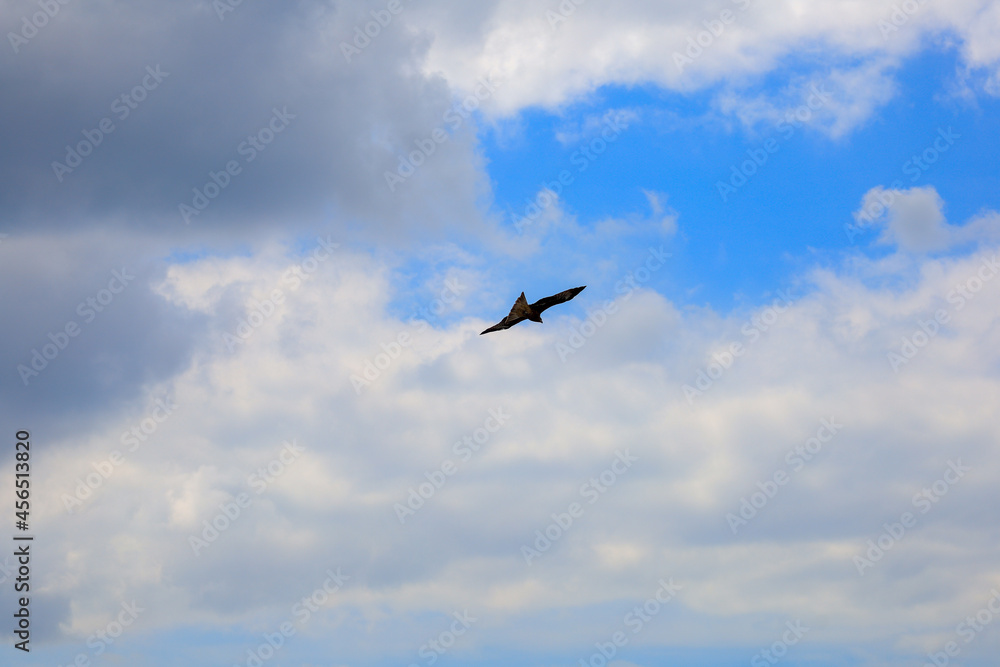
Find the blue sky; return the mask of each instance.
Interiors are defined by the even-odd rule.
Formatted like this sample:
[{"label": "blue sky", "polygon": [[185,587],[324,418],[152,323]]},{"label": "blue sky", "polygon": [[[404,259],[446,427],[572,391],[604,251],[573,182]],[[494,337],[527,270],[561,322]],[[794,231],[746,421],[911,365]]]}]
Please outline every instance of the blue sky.
[{"label": "blue sky", "polygon": [[[737,293],[754,300],[774,286],[786,283],[817,258],[851,250],[879,253],[881,249],[870,247],[871,231],[853,238],[844,231],[865,192],[876,184],[933,185],[946,201],[949,220],[962,222],[984,208],[997,208],[1000,184],[992,157],[1000,147],[1000,134],[993,130],[998,109],[995,98],[977,99],[975,103],[946,98],[944,91],[954,84],[957,61],[955,50],[931,49],[902,64],[894,77],[898,91],[892,101],[848,136],[832,138],[804,123],[790,125],[794,133],[766,126],[736,126],[712,110],[713,89],[688,96],[647,86],[635,87],[602,87],[586,99],[554,114],[534,109],[519,116],[517,139],[507,139],[503,130],[487,130],[482,135],[498,210],[521,216],[542,186],[566,168],[574,180],[564,193],[565,208],[589,225],[608,217],[623,217],[649,208],[642,189],[668,193],[667,204],[681,213],[685,239],[677,241],[676,269],[683,281],[669,296],[685,302],[683,288],[702,287],[691,302],[729,310]],[[564,146],[556,139],[556,132],[609,109],[632,108],[642,117],[582,172],[570,160],[585,141]],[[759,150],[768,138],[775,138],[778,148],[745,185],[723,198],[716,183],[730,181],[732,167],[748,159],[747,150]],[[804,71],[794,63],[775,72],[754,87],[754,92],[776,92],[795,76],[821,75],[825,68],[819,63]],[[940,131],[951,128],[959,139],[925,170],[910,161],[934,143]]]},{"label": "blue sky", "polygon": [[[616,2],[305,1],[289,6],[208,2],[75,4],[1,0],[0,113],[0,304],[6,317],[0,354],[0,425],[31,432],[31,653],[5,634],[3,664],[402,666],[527,664],[535,667],[992,665],[1000,645],[1000,576],[997,532],[1000,268],[1000,3],[723,1],[697,5],[631,0]],[[584,284],[579,296],[509,330],[479,335],[506,315],[522,290],[530,301]],[[14,613],[13,560],[0,561],[3,610]],[[680,67],[677,55],[700,40],[703,49]],[[14,480],[14,460],[5,458],[0,478]]]}]

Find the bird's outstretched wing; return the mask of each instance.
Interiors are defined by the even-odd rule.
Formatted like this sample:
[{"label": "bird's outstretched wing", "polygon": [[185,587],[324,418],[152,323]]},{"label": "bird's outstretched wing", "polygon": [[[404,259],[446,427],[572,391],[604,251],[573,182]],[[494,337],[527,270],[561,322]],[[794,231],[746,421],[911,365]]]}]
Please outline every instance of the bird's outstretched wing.
[{"label": "bird's outstretched wing", "polygon": [[492,326],[481,332],[480,336],[481,335],[492,332],[507,329],[510,325],[507,324],[505,320],[503,320],[497,324]]},{"label": "bird's outstretched wing", "polygon": [[513,306],[509,314],[505,318],[495,325],[483,331],[480,335],[490,332],[506,329],[528,318],[530,312],[530,308],[526,300],[523,291]]},{"label": "bird's outstretched wing", "polygon": [[530,306],[535,312],[540,313],[552,306],[568,301],[572,299],[583,290],[587,286],[581,286],[564,291],[555,295],[540,299]]}]

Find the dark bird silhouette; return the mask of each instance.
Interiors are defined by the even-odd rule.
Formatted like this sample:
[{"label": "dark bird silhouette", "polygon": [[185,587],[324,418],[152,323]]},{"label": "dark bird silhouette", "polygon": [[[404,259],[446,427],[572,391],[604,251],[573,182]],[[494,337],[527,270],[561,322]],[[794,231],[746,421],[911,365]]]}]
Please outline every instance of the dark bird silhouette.
[{"label": "dark bird silhouette", "polygon": [[524,293],[519,296],[508,315],[497,324],[483,331],[480,335],[494,331],[507,329],[526,319],[537,322],[542,323],[540,315],[543,311],[555,305],[571,300],[587,286],[581,286],[564,291],[555,295],[543,298],[531,304],[527,303]]}]

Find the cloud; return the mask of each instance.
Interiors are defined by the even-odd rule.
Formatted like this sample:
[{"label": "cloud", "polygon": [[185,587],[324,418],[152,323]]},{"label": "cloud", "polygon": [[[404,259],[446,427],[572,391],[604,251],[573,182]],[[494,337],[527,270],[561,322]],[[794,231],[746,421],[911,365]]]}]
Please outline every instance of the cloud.
[{"label": "cloud", "polygon": [[[954,235],[950,232],[942,210],[943,202],[933,187],[928,186],[905,191],[892,191],[898,196],[889,208],[887,226],[878,242],[896,244],[903,250],[922,252],[947,249],[953,242]],[[863,201],[872,201],[879,193],[873,190],[867,193]]]},{"label": "cloud", "polygon": [[973,70],[977,70],[985,74],[986,79],[983,85],[985,91],[994,96],[1000,95],[1000,51],[995,40],[991,36],[996,34],[996,30],[1000,27],[1000,8],[994,2],[984,6],[969,19],[966,28],[968,36],[963,45],[963,54],[968,67]]},{"label": "cloud", "polygon": [[[775,638],[742,622],[749,615],[814,622],[820,605],[831,623],[810,639],[832,643],[931,633],[960,619],[974,593],[999,577],[994,556],[979,538],[1000,474],[991,457],[992,427],[983,407],[997,398],[997,346],[989,333],[1000,302],[999,284],[979,272],[996,250],[985,245],[972,254],[908,264],[863,259],[803,276],[780,314],[766,305],[728,315],[678,307],[647,288],[618,293],[611,273],[546,322],[488,340],[476,334],[491,320],[470,312],[449,323],[416,324],[388,313],[394,296],[387,267],[367,254],[340,249],[295,290],[282,280],[303,257],[275,247],[247,257],[206,257],[171,266],[135,289],[148,304],[165,303],[174,321],[202,317],[185,364],[162,376],[144,398],[101,413],[87,430],[54,433],[37,456],[39,486],[53,491],[37,499],[37,527],[51,544],[39,570],[64,573],[44,583],[51,596],[74,601],[62,622],[65,637],[85,637],[124,596],[155,608],[145,627],[167,628],[196,619],[206,628],[282,619],[296,600],[320,584],[325,569],[340,566],[354,578],[302,630],[305,636],[337,643],[350,661],[363,661],[367,650],[346,636],[362,629],[379,639],[379,655],[404,655],[438,632],[429,621],[401,631],[388,619],[471,608],[483,618],[469,646],[503,642],[529,650],[539,641],[525,627],[546,618],[546,647],[590,645],[595,632],[621,621],[619,607],[648,599],[661,576],[684,583],[673,619],[643,630],[644,645],[712,645],[721,632],[739,644],[768,646]],[[850,561],[893,520],[957,458],[973,470],[862,578]],[[778,470],[791,470],[785,454],[805,444],[825,418],[844,428],[734,536],[725,518]],[[119,448],[122,434],[147,417],[157,392],[171,396],[178,409],[69,515],[62,499]],[[583,515],[530,567],[519,550],[574,500],[585,508]],[[457,468],[404,526],[392,509],[448,461]],[[222,338],[277,288],[285,293],[280,305],[231,352]],[[579,491],[627,449],[639,461],[592,504]],[[456,446],[498,408],[510,416],[481,450],[465,461]],[[890,359],[941,308],[951,317],[896,370]],[[305,449],[258,493],[251,479],[293,440]],[[209,542],[205,529],[243,494],[250,500]],[[358,395],[349,378],[382,354],[378,377]],[[931,192],[917,191],[901,199],[900,217],[919,204],[941,208]],[[716,379],[690,404],[682,389],[704,370]],[[732,341],[745,346],[718,377],[710,367]],[[584,327],[589,312],[609,299],[618,305],[599,326]],[[955,288],[980,275],[979,288],[956,307]],[[557,620],[569,608],[591,609],[584,625]],[[576,332],[583,342],[564,362],[556,349]],[[925,605],[909,605],[909,583],[919,581]],[[927,229],[896,237],[914,244],[928,239]],[[390,354],[401,331],[411,342]],[[207,542],[196,556],[191,537]]]},{"label": "cloud", "polygon": [[889,62],[866,62],[853,68],[837,69],[811,78],[795,77],[795,81],[778,93],[761,93],[753,96],[731,89],[719,96],[718,105],[722,113],[734,115],[747,127],[752,129],[759,124],[774,127],[806,125],[837,139],[865,124],[877,110],[890,101],[896,91],[896,84],[891,75]]},{"label": "cloud", "polygon": [[[5,150],[0,163],[0,175],[7,185],[0,193],[10,231],[88,226],[141,229],[175,240],[216,243],[234,230],[265,237],[280,219],[283,229],[306,229],[327,222],[346,229],[346,219],[362,220],[353,233],[392,243],[418,228],[423,236],[446,230],[463,235],[479,228],[476,201],[484,189],[471,120],[456,126],[444,119],[455,101],[447,81],[414,70],[428,44],[405,27],[405,17],[391,24],[362,54],[348,63],[338,45],[351,39],[355,26],[372,20],[364,6],[342,8],[311,0],[280,9],[243,4],[220,20],[208,2],[165,5],[149,2],[67,6],[18,53],[0,63],[0,82],[31,93],[1,101]],[[448,135],[404,185],[391,192],[384,177],[436,130]],[[10,2],[12,17],[22,11]]]},{"label": "cloud", "polygon": [[100,233],[81,232],[56,238],[46,235],[11,235],[0,248],[0,278],[8,287],[0,297],[0,308],[18,325],[4,328],[1,358],[5,371],[0,378],[1,414],[8,420],[50,424],[59,433],[87,427],[105,409],[171,377],[187,364],[205,330],[205,318],[186,310],[175,308],[153,295],[149,285],[157,280],[156,244],[139,235],[122,235],[112,240]]},{"label": "cloud", "polygon": [[[884,222],[885,226],[878,240],[879,243],[895,245],[904,251],[922,253],[943,251],[962,244],[994,243],[1000,239],[1000,220],[994,211],[986,211],[976,216],[963,226],[948,224],[944,214],[944,203],[933,186],[924,186],[903,190],[878,187],[869,190],[863,197],[861,207],[855,215],[856,219],[865,223]],[[882,212],[874,218],[871,214],[878,211]]]},{"label": "cloud", "polygon": [[660,217],[660,222],[663,233],[667,236],[673,236],[677,231],[677,220],[679,216],[677,212],[671,208],[665,208],[666,195],[647,190],[643,190],[652,210],[653,215]]},{"label": "cloud", "polygon": [[[989,35],[996,8],[983,0],[968,0],[939,7],[921,2],[914,11],[902,11],[896,2],[858,4],[847,1],[804,7],[797,3],[722,2],[700,7],[635,0],[615,4],[614,9],[597,4],[573,5],[572,11],[526,5],[522,0],[503,0],[484,5],[476,14],[446,19],[431,10],[415,12],[416,19],[438,35],[428,55],[427,72],[442,72],[455,87],[468,88],[484,72],[499,71],[509,82],[488,108],[495,114],[511,114],[528,107],[560,108],[605,86],[651,83],[664,89],[683,92],[712,88],[723,84],[742,97],[747,84],[783,69],[786,58],[806,45],[825,54],[821,60],[844,65],[814,67],[816,78],[825,79],[838,93],[836,102],[825,111],[827,132],[837,138],[866,122],[895,90],[891,69],[945,33],[961,44],[964,61],[971,67],[984,68],[994,79],[997,60]],[[776,100],[759,100],[766,108],[780,103]]]}]

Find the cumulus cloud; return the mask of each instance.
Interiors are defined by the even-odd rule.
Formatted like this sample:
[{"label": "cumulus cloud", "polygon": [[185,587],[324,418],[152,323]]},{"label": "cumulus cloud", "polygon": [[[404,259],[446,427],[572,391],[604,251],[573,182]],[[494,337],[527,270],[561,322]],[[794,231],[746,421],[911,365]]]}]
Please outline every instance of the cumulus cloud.
[{"label": "cumulus cloud", "polygon": [[[901,10],[898,2],[860,3],[847,1],[806,6],[796,3],[719,2],[697,6],[636,0],[609,5],[564,3],[543,9],[520,0],[499,0],[476,12],[446,19],[429,9],[415,14],[439,36],[428,54],[427,71],[441,72],[457,86],[468,88],[483,72],[500,71],[509,82],[489,107],[494,113],[509,114],[534,105],[558,108],[605,85],[630,85],[649,82],[669,90],[687,91],[729,84],[742,97],[753,97],[742,89],[756,77],[782,69],[782,60],[805,45],[823,45],[825,63],[841,61],[844,66],[815,67],[816,79],[825,80],[841,94],[825,111],[827,131],[838,137],[866,121],[894,92],[891,68],[930,41],[952,36],[962,45],[965,64],[987,71],[993,81],[997,61],[989,27],[995,19],[995,6],[984,0],[968,0],[941,6],[918,2],[910,12]],[[758,112],[770,117],[779,114],[782,99],[757,99]]]},{"label": "cumulus cloud", "polygon": [[995,211],[982,212],[962,226],[949,224],[944,213],[944,203],[933,186],[923,186],[904,190],[876,187],[866,193],[862,199],[861,208],[855,214],[855,219],[864,224],[884,223],[885,227],[878,239],[879,243],[895,245],[902,250],[919,253],[943,251],[962,244],[977,243],[995,243],[1000,237],[1000,222]]},{"label": "cumulus cloud", "polygon": [[[950,231],[943,212],[943,202],[932,186],[902,191],[890,191],[897,197],[887,210],[887,227],[878,241],[885,243],[893,243],[906,250],[922,252],[947,249],[953,242],[953,235]],[[866,193],[863,203],[873,201],[881,191],[873,191]]]},{"label": "cumulus cloud", "polygon": [[[144,400],[130,402],[80,433],[58,433],[37,456],[38,482],[53,493],[38,498],[37,525],[53,544],[43,558],[46,596],[75,602],[57,617],[66,637],[82,637],[127,595],[155,607],[146,627],[167,627],[196,618],[207,627],[265,619],[265,630],[337,565],[354,578],[302,631],[362,660],[365,651],[345,636],[361,630],[381,643],[381,652],[402,655],[425,640],[434,624],[421,622],[402,632],[390,617],[468,609],[483,619],[469,648],[501,642],[529,650],[540,641],[527,628],[545,618],[547,646],[591,645],[594,634],[620,623],[627,607],[650,597],[663,576],[685,585],[673,604],[686,612],[642,631],[642,645],[710,645],[722,634],[739,644],[769,646],[771,626],[751,631],[738,619],[747,614],[814,624],[811,639],[832,642],[930,636],[954,624],[999,575],[994,550],[978,538],[1000,475],[989,453],[996,434],[987,410],[999,395],[992,323],[998,308],[995,247],[985,245],[969,256],[919,261],[916,274],[880,259],[807,274],[783,301],[728,315],[679,308],[643,286],[618,291],[614,275],[595,284],[543,326],[525,326],[514,336],[478,337],[488,318],[466,314],[448,324],[393,317],[387,268],[363,254],[338,249],[293,290],[286,277],[309,256],[275,248],[252,257],[211,257],[175,264],[137,290],[149,303],[169,303],[175,319],[202,318],[186,364],[161,377]],[[861,577],[851,559],[908,509],[921,521]],[[923,516],[911,501],[959,458],[971,471]],[[529,565],[521,550],[575,501],[584,512]],[[122,436],[150,415],[160,395],[178,406],[135,451],[127,451]],[[791,478],[734,533],[730,519],[778,470]],[[64,500],[117,449],[126,459],[69,513]],[[834,436],[807,458],[800,455],[823,424],[833,422]],[[401,524],[396,508],[425,484],[423,503]],[[242,493],[250,502],[213,534],[206,526],[232,509]],[[583,625],[558,621],[562,609],[594,609]],[[249,334],[230,351],[224,339],[247,321]],[[251,318],[278,289],[284,296],[264,318]],[[360,390],[351,381],[371,361],[377,371]],[[940,205],[928,192],[916,192],[905,204]],[[493,429],[478,451],[467,446],[486,425]],[[894,237],[912,245],[927,237],[927,229]],[[622,451],[638,459],[627,469],[611,467]],[[289,461],[280,455],[289,440],[304,450]],[[942,309],[949,317],[930,334],[926,324]],[[917,581],[925,604],[906,604]],[[78,541],[99,532],[104,547]],[[594,479],[594,499],[580,490]],[[743,352],[727,358],[732,342]]]}]

